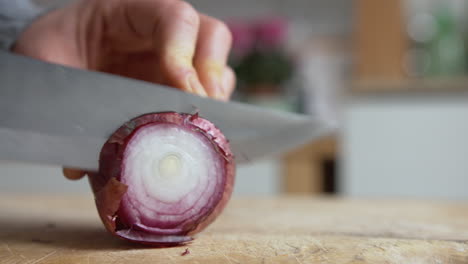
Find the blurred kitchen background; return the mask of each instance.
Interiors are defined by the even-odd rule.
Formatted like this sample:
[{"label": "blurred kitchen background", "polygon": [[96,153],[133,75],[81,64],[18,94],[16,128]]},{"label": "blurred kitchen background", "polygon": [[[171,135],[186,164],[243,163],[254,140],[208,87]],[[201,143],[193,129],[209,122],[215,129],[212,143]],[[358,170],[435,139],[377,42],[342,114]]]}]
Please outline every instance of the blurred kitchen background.
[{"label": "blurred kitchen background", "polygon": [[[202,12],[223,19],[229,26],[235,39],[230,63],[238,75],[238,89],[233,99],[274,109],[304,113],[322,118],[339,127],[336,132],[281,156],[264,159],[239,166],[234,195],[331,194],[361,197],[402,197],[460,199],[468,199],[468,77],[468,2],[464,0],[287,0],[190,0],[192,4]],[[90,193],[87,181],[70,182],[63,178],[59,167],[0,162],[1,192]],[[64,1],[36,0],[42,4],[58,4]]]}]

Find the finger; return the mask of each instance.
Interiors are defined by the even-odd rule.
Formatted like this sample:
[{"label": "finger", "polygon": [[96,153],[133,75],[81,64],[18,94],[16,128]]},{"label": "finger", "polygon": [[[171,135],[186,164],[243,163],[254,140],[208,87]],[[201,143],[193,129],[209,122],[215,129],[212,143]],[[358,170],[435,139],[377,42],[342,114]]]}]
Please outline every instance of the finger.
[{"label": "finger", "polygon": [[214,18],[205,15],[201,15],[200,26],[194,61],[194,64],[201,82],[210,97],[213,97],[217,99],[225,100],[228,96],[227,88],[223,83],[223,76],[231,46],[232,38],[231,33],[227,26],[222,22]]},{"label": "finger", "polygon": [[191,5],[182,1],[173,1],[164,14],[154,34],[154,36],[157,52],[161,56],[160,65],[160,69],[164,74],[167,84],[177,87],[185,91],[197,94],[203,96],[207,96],[206,92],[199,79],[196,71],[193,65],[193,61],[200,21],[199,15]]},{"label": "finger", "polygon": [[226,66],[223,72],[222,81],[222,85],[224,92],[225,90],[224,96],[219,99],[226,101],[228,101],[232,95],[234,91],[236,83],[236,79],[234,71],[230,67]]},{"label": "finger", "polygon": [[76,180],[80,179],[86,175],[86,174],[84,171],[72,169],[70,168],[63,168],[63,173],[66,178],[70,180]]},{"label": "finger", "polygon": [[199,27],[199,15],[191,5],[183,1],[171,0],[122,0],[120,1],[102,1],[104,6],[112,5],[108,8],[108,24],[112,25],[112,36],[125,46],[130,45],[127,39],[131,38],[138,43],[142,43],[140,49],[147,48],[147,40],[151,41],[150,47],[155,54],[156,60],[155,66],[152,70],[158,81],[168,85],[174,86],[183,90],[201,95],[206,97],[206,93],[198,78],[197,74],[193,66],[193,59]]}]

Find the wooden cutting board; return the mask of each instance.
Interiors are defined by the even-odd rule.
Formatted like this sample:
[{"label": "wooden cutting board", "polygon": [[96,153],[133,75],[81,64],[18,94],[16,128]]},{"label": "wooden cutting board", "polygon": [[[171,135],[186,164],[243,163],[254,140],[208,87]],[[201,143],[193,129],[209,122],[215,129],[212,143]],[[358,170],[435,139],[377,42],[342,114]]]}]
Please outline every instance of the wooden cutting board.
[{"label": "wooden cutting board", "polygon": [[[290,197],[272,198],[233,199],[221,217],[192,243],[186,246],[171,248],[149,248],[131,244],[111,236],[104,230],[99,220],[91,197],[52,196],[15,196],[1,195],[0,200],[0,263],[85,263],[117,263],[310,263],[468,263],[468,203],[391,200],[350,200],[327,198]],[[183,255],[186,250],[191,253]]]}]

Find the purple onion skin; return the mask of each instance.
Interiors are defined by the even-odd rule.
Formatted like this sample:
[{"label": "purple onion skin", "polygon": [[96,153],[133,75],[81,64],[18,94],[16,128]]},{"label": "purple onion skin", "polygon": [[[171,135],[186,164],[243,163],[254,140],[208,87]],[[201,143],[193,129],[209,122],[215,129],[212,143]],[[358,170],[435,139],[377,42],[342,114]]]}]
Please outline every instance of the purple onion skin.
[{"label": "purple onion skin", "polygon": [[[220,130],[207,120],[200,117],[196,114],[192,115],[173,112],[164,112],[146,114],[133,119],[121,126],[108,140],[101,149],[98,172],[89,174],[89,180],[95,197],[95,201],[100,218],[108,231],[119,237],[130,241],[153,246],[174,246],[183,244],[193,240],[192,236],[200,232],[216,219],[226,205],[232,193],[235,175],[235,164],[234,157],[230,149],[229,143]],[[122,210],[123,197],[127,191],[128,186],[120,182],[122,176],[123,156],[128,143],[137,130],[147,125],[168,123],[182,126],[207,138],[217,153],[223,157],[224,167],[220,189],[209,199],[213,201],[208,211],[204,214],[200,215],[188,222],[184,222],[177,232],[168,234],[154,233],[150,230],[140,227],[135,223],[128,223],[126,219],[130,218]]]}]

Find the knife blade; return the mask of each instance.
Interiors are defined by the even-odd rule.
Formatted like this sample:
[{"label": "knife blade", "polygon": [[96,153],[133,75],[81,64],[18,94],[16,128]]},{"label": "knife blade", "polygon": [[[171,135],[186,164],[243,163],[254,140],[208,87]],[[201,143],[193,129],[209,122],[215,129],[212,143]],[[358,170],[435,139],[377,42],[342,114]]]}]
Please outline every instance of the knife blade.
[{"label": "knife blade", "polygon": [[187,113],[198,111],[200,115],[214,123],[230,141],[238,164],[269,155],[281,153],[330,132],[333,128],[323,120],[302,115],[270,110],[235,102],[223,102],[186,93],[169,87],[103,73],[75,69],[5,52],[0,52],[0,160],[11,160],[43,163],[92,170],[98,169],[98,158],[101,147],[112,133],[126,121],[145,113],[171,111]]}]

